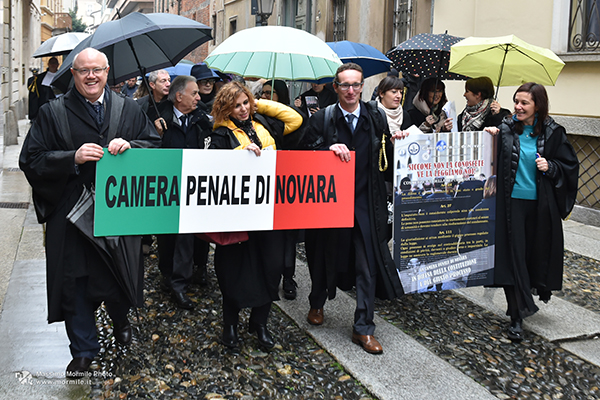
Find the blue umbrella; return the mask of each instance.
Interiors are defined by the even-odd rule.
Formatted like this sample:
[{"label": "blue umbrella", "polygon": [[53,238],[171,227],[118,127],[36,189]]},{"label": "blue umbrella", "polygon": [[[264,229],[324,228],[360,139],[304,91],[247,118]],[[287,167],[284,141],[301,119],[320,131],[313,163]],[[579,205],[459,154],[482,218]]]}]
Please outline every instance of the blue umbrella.
[{"label": "blue umbrella", "polygon": [[392,61],[381,52],[375,48],[367,44],[351,42],[352,41],[346,41],[332,42],[326,42],[335,52],[343,63],[352,62],[362,66],[364,78],[389,71]]},{"label": "blue umbrella", "polygon": [[164,68],[169,74],[172,81],[176,76],[183,75],[190,75],[191,68],[194,66],[194,63],[190,61],[186,60],[182,60],[174,66],[170,67]]},{"label": "blue umbrella", "polygon": [[[392,61],[377,49],[367,44],[346,41],[327,42],[327,44],[338,56],[343,63],[347,63],[352,62],[360,65],[363,70],[363,76],[366,78],[380,73],[389,72],[391,67]],[[301,80],[299,81],[321,84],[333,82],[334,77],[328,77],[317,80]]]}]

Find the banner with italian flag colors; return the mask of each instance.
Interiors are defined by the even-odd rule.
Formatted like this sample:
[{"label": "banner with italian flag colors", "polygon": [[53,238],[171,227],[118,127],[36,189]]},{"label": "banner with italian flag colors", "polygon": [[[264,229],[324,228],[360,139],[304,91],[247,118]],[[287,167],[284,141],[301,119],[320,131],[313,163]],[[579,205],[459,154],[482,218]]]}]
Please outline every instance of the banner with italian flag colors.
[{"label": "banner with italian flag colors", "polygon": [[281,151],[263,150],[260,157],[249,151],[173,149],[131,149],[115,157],[105,150],[104,157],[97,163],[94,236],[214,232],[349,227],[354,223],[354,152],[350,163],[341,162],[331,151]]}]

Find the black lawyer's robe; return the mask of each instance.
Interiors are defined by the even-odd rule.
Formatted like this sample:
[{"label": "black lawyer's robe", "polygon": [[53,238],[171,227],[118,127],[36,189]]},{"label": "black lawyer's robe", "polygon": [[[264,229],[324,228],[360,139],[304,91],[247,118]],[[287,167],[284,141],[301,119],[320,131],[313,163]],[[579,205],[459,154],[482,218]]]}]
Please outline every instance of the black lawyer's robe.
[{"label": "black lawyer's robe", "polygon": [[[64,321],[64,311],[73,309],[75,278],[89,276],[87,297],[95,301],[107,299],[126,302],[126,297],[96,251],[88,241],[65,217],[79,198],[84,185],[89,186],[94,183],[96,162],[90,162],[80,165],[77,174],[74,158],[77,149],[84,143],[96,143],[106,148],[111,138],[107,138],[112,100],[108,102],[103,125],[99,130],[82,100],[75,95],[73,87],[64,97],[68,121],[71,132],[72,147],[64,136],[48,104],[42,107],[25,140],[20,156],[19,163],[33,189],[33,198],[39,223],[46,222],[47,293],[48,299],[48,322]],[[132,147],[159,147],[160,137],[138,105],[131,99],[126,98],[116,136],[129,141]],[[105,91],[112,96],[119,96],[106,87]]]},{"label": "black lawyer's robe", "polygon": [[[370,105],[361,101],[361,116],[355,130],[355,135],[361,134],[367,136],[368,146],[357,148],[344,137],[351,134],[340,109],[336,104],[329,130],[324,133],[326,112],[324,108],[309,118],[309,125],[303,142],[306,148],[328,150],[332,144],[347,141],[348,148],[355,151],[356,166],[355,173],[355,221],[360,225],[370,265],[374,266],[377,281],[376,296],[382,299],[390,299],[400,296],[403,292],[395,265],[389,250],[388,243],[390,238],[387,222],[387,198],[386,181],[391,182],[393,177],[393,147],[384,113],[381,118],[385,128],[383,132],[376,129],[376,123],[368,111],[368,107],[378,108],[373,101]],[[351,252],[351,228],[306,230],[305,235],[307,246],[307,257],[314,268],[326,270],[327,288],[329,300],[335,297],[336,287],[346,290],[351,288],[355,282],[353,259]],[[382,135],[385,131],[386,137],[386,153],[389,166],[385,172],[379,171],[379,153],[382,146]],[[314,246],[309,245],[309,241],[313,242]]]},{"label": "black lawyer's robe", "polygon": [[549,117],[544,122],[544,128],[537,141],[537,149],[539,154],[548,160],[551,165],[549,171],[545,173],[537,172],[537,188],[538,198],[535,242],[531,244],[532,255],[528,261],[527,271],[517,271],[512,260],[511,205],[510,201],[519,159],[520,142],[519,136],[515,131],[514,121],[508,117],[501,123],[498,139],[498,176],[497,187],[494,286],[515,286],[519,305],[519,311],[522,317],[526,317],[538,311],[531,294],[531,288],[536,288],[538,293],[562,289],[564,241],[561,217],[565,217],[573,206],[577,192],[579,163],[575,151],[569,142],[564,128]]}]

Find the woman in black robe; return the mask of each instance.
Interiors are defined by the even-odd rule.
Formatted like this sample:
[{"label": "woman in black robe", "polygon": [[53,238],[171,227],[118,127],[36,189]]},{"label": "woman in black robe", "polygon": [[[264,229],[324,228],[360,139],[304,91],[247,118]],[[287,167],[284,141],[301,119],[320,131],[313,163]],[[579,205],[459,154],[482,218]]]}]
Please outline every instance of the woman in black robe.
[{"label": "woman in black robe", "polygon": [[512,319],[506,334],[512,341],[523,340],[522,319],[535,313],[538,309],[533,299],[532,291],[536,292],[542,301],[549,302],[552,290],[560,290],[562,283],[564,241],[561,218],[566,218],[572,209],[576,198],[579,166],[576,154],[567,138],[565,129],[548,116],[548,98],[545,88],[541,85],[530,82],[519,87],[514,95],[514,113],[511,119],[506,118],[499,127],[486,127],[486,131],[493,135],[498,135],[498,170],[496,230],[496,242],[494,284],[504,288],[508,306],[507,314]]},{"label": "woman in black robe", "polygon": [[[252,308],[249,322],[248,333],[256,333],[259,344],[264,348],[271,349],[275,343],[267,328],[267,323],[272,301],[279,300],[279,285],[284,265],[284,231],[249,231],[247,241],[224,246],[217,245],[215,252],[215,269],[223,298],[223,326],[222,343],[229,348],[237,347],[239,341],[238,334],[238,322],[240,309],[248,307]],[[214,120],[214,130],[210,138],[209,148],[214,149],[248,150],[260,156],[262,150],[282,148],[283,136],[299,128],[303,121],[302,116],[291,108],[280,103],[263,99],[256,101],[249,90],[240,82],[232,82],[223,86],[215,98],[212,113]]]}]

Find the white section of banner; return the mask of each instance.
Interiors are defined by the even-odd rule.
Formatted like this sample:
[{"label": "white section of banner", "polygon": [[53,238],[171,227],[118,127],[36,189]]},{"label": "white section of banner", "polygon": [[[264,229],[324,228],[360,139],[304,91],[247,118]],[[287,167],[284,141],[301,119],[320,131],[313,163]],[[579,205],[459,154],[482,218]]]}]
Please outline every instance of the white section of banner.
[{"label": "white section of banner", "polygon": [[[183,150],[179,233],[197,233],[198,220],[203,219],[202,226],[206,227],[205,232],[220,232],[256,230],[271,230],[273,226],[276,161],[277,151],[263,150],[260,157],[249,151],[216,150],[194,151]],[[241,170],[240,163],[244,166]]]}]

